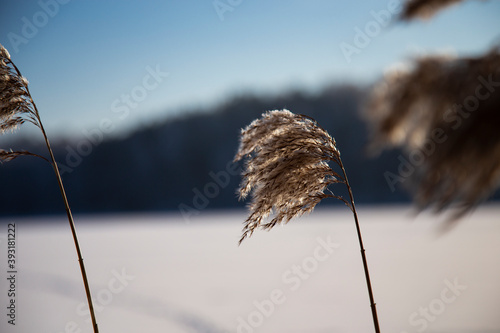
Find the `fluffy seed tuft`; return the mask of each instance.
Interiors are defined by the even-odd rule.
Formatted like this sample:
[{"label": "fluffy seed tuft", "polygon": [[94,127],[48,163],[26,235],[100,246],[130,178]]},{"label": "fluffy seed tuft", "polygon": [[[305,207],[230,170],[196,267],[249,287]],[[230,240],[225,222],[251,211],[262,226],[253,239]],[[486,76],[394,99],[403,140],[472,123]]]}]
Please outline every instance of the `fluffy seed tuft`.
[{"label": "fluffy seed tuft", "polygon": [[[334,161],[338,163],[340,156],[334,139],[312,119],[302,115],[297,115],[287,110],[277,110],[264,113],[261,118],[255,120],[241,132],[239,149],[234,160],[238,161],[246,157],[245,169],[242,174],[243,178],[239,190],[240,199],[244,199],[251,193],[252,199],[249,207],[251,212],[245,223],[240,243],[249,236],[259,227],[268,230],[278,224],[287,223],[290,219],[312,211],[323,198],[336,196],[325,193],[327,186],[333,183],[342,182],[341,177],[329,167],[328,161]],[[269,222],[263,221],[275,211],[275,217]]]},{"label": "fluffy seed tuft", "polygon": [[495,49],[483,56],[475,58],[426,57],[417,61],[414,68],[407,72],[390,75],[376,86],[366,111],[373,128],[374,135],[372,149],[376,149],[385,146],[402,146],[406,148],[414,170],[411,175],[404,175],[402,181],[412,189],[416,200],[422,208],[433,206],[439,211],[456,204],[458,206],[457,217],[470,210],[500,186],[500,132],[497,127],[500,122],[500,50]]},{"label": "fluffy seed tuft", "polygon": [[28,92],[28,83],[26,79],[22,77],[10,59],[10,56],[6,49],[0,43],[0,134],[7,131],[13,131],[26,120],[31,122],[38,126],[36,113],[32,105],[31,99]]},{"label": "fluffy seed tuft", "polygon": [[409,20],[417,18],[428,19],[444,8],[458,3],[464,0],[409,0],[404,4],[403,9],[401,15],[401,20]]}]

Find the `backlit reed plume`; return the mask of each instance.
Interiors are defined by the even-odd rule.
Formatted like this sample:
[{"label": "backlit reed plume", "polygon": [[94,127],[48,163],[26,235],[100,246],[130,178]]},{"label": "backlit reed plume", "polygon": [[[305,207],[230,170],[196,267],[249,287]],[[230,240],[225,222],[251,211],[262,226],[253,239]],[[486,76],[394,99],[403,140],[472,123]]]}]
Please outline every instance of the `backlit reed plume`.
[{"label": "backlit reed plume", "polygon": [[[322,199],[331,197],[342,200],[353,212],[360,246],[374,324],[376,332],[379,332],[378,319],[369,276],[366,258],[352,192],[334,139],[310,117],[295,114],[287,110],[265,112],[261,118],[255,120],[241,132],[239,149],[235,157],[235,161],[246,159],[243,177],[239,190],[240,199],[244,199],[250,194],[252,198],[249,206],[250,214],[245,223],[240,243],[258,228],[269,230],[276,225],[289,222],[293,218],[311,212]],[[346,185],[350,197],[349,201],[335,195],[328,189],[329,184],[342,183]],[[331,169],[327,162],[333,162],[339,166],[342,171],[342,176]],[[270,222],[266,220],[270,215],[274,215]]]},{"label": "backlit reed plume", "polygon": [[464,0],[409,0],[404,3],[402,13],[401,11],[400,18],[403,20],[409,20],[417,18],[428,19],[441,10],[447,7],[458,3]]},{"label": "backlit reed plume", "polygon": [[77,253],[92,321],[94,332],[98,332],[90,291],[83,261],[72,215],[65,192],[57,164],[37,108],[33,100],[28,87],[28,81],[22,76],[20,71],[12,61],[7,50],[0,43],[0,134],[5,132],[14,130],[25,122],[31,123],[38,127],[41,131],[50,156],[50,160],[38,155],[25,151],[0,150],[0,161],[6,162],[23,155],[28,155],[40,157],[52,164],[64,203]]},{"label": "backlit reed plume", "polygon": [[425,57],[416,61],[413,68],[405,72],[395,72],[375,87],[366,111],[374,130],[374,143],[371,147],[402,146],[408,151],[408,160],[414,170],[411,175],[398,175],[398,180],[409,185],[422,208],[432,205],[439,211],[455,205],[457,216],[465,213],[491,194],[500,184],[500,51],[496,49],[483,56],[474,58]]}]

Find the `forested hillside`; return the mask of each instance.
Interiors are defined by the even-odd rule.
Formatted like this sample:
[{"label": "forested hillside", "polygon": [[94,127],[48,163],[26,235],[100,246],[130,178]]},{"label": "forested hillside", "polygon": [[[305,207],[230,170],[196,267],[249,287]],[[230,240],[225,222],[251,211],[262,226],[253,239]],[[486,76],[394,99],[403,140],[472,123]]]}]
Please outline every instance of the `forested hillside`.
[{"label": "forested hillside", "polygon": [[[127,137],[101,140],[97,137],[71,138],[54,142],[56,157],[60,166],[70,203],[75,212],[155,211],[170,210],[180,210],[187,215],[196,214],[205,209],[238,207],[245,204],[238,202],[235,192],[240,180],[238,172],[239,166],[231,163],[238,144],[239,131],[266,110],[287,108],[295,113],[301,113],[313,117],[336,139],[353,188],[357,203],[372,203],[405,201],[409,196],[400,188],[393,192],[384,175],[386,171],[397,173],[400,152],[394,151],[384,153],[376,158],[369,158],[365,152],[368,136],[367,129],[359,114],[360,107],[365,95],[365,90],[348,86],[331,86],[316,94],[307,94],[295,91],[272,97],[262,97],[250,95],[235,97],[208,111],[191,112],[189,116],[166,120],[149,127],[138,129]],[[63,206],[51,166],[42,160],[31,157],[22,157],[0,166],[0,181],[4,190],[0,193],[0,214],[34,214],[63,212]],[[45,154],[43,147],[33,143],[19,142],[13,146]],[[326,200],[323,204],[339,204],[337,200]],[[343,194],[341,185],[333,188]]]}]

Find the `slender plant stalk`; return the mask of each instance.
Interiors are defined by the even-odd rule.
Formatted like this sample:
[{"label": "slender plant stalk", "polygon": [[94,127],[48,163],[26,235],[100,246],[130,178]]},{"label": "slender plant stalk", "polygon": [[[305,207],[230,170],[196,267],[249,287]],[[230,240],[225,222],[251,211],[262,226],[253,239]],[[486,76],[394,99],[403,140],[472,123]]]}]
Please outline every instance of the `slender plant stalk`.
[{"label": "slender plant stalk", "polygon": [[87,300],[90,312],[94,333],[98,333],[98,326],[96,321],[90,289],[85,268],[76,232],[76,230],[71,210],[69,205],[60,174],[59,170],[52,151],[48,138],[42,124],[40,121],[40,125],[44,138],[45,142],[49,151],[52,165],[55,172],[59,187],[64,203],[66,212],[70,226],[76,250],[83,280],[85,288]]},{"label": "slender plant stalk", "polygon": [[377,313],[376,306],[374,299],[371,283],[363,242],[359,223],[352,192],[351,187],[348,180],[345,169],[342,162],[340,158],[338,158],[339,164],[343,173],[343,178],[349,194],[350,202],[350,208],[353,213],[356,227],[362,259],[366,282],[369,295],[371,309],[375,331],[376,333],[380,333],[380,331]]},{"label": "slender plant stalk", "polygon": [[[48,150],[50,155],[50,163],[52,164],[63,200],[67,216],[70,226],[76,250],[83,280],[93,327],[94,333],[98,333],[98,326],[96,321],[90,289],[84,264],[76,232],[74,221],[65,191],[60,173],[47,135],[43,126],[38,110],[27,85],[25,85],[27,95],[33,108],[33,112],[36,119],[32,119],[35,125],[39,127],[42,133]],[[11,61],[9,61],[19,76],[22,77],[21,73],[15,64]]]}]

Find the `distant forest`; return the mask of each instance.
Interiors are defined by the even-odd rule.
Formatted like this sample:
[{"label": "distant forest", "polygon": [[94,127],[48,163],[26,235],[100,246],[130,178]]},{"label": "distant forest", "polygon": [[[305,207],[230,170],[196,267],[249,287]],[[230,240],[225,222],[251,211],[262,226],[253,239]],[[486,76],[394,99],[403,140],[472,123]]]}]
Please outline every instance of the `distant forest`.
[{"label": "distant forest", "polygon": [[[84,138],[70,138],[53,142],[56,158],[60,166],[69,201],[73,211],[83,213],[147,211],[178,211],[189,216],[211,209],[242,207],[245,203],[239,202],[235,193],[241,178],[238,171],[241,166],[232,164],[233,157],[237,149],[240,130],[265,111],[286,108],[293,112],[311,116],[335,138],[348,174],[357,204],[408,202],[410,197],[402,187],[404,182],[394,182],[392,189],[387,180],[387,172],[397,175],[403,154],[398,150],[387,151],[376,157],[369,157],[366,152],[369,133],[360,111],[369,89],[345,85],[332,85],[313,95],[296,91],[269,97],[257,96],[248,94],[232,98],[208,111],[190,112],[188,116],[167,119],[150,126],[137,129],[126,137],[101,140],[98,134]],[[13,161],[0,166],[0,181],[3,189],[0,193],[0,211],[2,215],[46,214],[65,213],[51,166],[42,160],[32,157],[21,157]],[[15,142],[12,147],[45,154],[42,143],[24,142]],[[331,190],[344,196],[343,186],[332,185]],[[339,200],[323,200],[322,205],[339,204]]]}]

